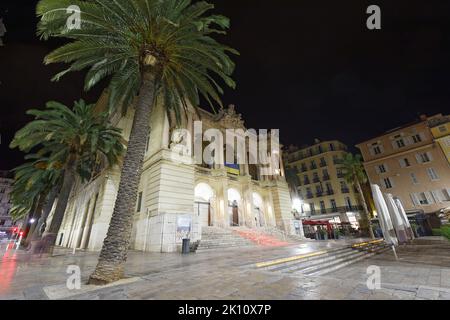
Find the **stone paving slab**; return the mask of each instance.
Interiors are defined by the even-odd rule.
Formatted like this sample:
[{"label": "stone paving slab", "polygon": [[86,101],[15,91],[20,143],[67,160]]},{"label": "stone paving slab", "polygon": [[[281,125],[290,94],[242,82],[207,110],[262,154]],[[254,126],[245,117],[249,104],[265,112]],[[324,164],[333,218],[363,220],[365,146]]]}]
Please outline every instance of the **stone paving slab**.
[{"label": "stone paving slab", "polygon": [[[68,251],[60,250],[57,257],[50,258],[46,257],[40,258],[29,256],[21,252],[4,255],[0,263],[0,299],[76,299],[99,300],[104,299],[121,300],[125,299],[136,300],[145,299],[149,300],[168,299],[183,300],[206,299],[219,299],[242,300],[254,299],[276,300],[280,299],[299,300],[328,300],[347,299],[370,300],[386,299],[393,300],[433,300],[437,299],[450,300],[450,253],[429,247],[399,248],[398,253],[400,258],[397,262],[390,251],[321,277],[307,276],[292,276],[255,268],[255,263],[348,245],[334,241],[334,242],[309,242],[282,248],[245,248],[219,251],[204,252],[190,255],[168,254],[152,254],[137,252],[130,252],[126,267],[128,279],[108,286],[100,287],[83,285],[81,290],[69,291],[66,286],[68,265],[79,265],[84,283],[95,268],[97,260],[97,253],[79,252],[73,255]],[[369,265],[378,265],[381,270],[381,290],[369,290],[366,285],[367,269]]]}]

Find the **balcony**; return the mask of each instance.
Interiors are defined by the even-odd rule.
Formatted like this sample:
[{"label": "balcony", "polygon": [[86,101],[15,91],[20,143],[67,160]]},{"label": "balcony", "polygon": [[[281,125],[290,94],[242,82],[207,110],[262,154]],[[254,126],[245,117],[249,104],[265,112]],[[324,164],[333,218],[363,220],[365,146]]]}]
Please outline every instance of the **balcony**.
[{"label": "balcony", "polygon": [[314,177],[313,180],[314,183],[319,183],[320,181],[319,177]]},{"label": "balcony", "polygon": [[325,162],[320,162],[320,167],[326,167],[327,165],[327,163]]},{"label": "balcony", "polygon": [[341,188],[341,192],[345,194],[346,194],[350,193],[350,189],[348,188]]},{"label": "balcony", "polygon": [[327,190],[326,193],[328,195],[334,195],[334,191],[332,190]]},{"label": "balcony", "polygon": [[310,170],[313,170],[317,169],[317,165],[311,165],[310,168]]},{"label": "balcony", "polygon": [[344,173],[340,172],[337,173],[337,178],[344,178]]},{"label": "balcony", "polygon": [[307,193],[306,196],[307,199],[311,199],[315,197],[314,196],[313,193]]},{"label": "balcony", "polygon": [[321,209],[321,214],[325,214],[344,213],[349,212],[362,211],[362,206],[344,206],[340,207],[336,207],[324,209]]},{"label": "balcony", "polygon": [[321,197],[325,194],[323,192],[316,192],[316,197]]},{"label": "balcony", "polygon": [[322,179],[324,180],[322,181],[329,181],[330,180],[330,176],[328,175],[324,175]]},{"label": "balcony", "polygon": [[303,185],[309,185],[310,183],[309,179],[305,179],[303,183]]},{"label": "balcony", "polygon": [[302,171],[300,172],[307,172],[308,170],[306,166],[302,166],[300,170]]},{"label": "balcony", "polygon": [[333,163],[336,165],[339,165],[343,163],[343,159],[333,159]]}]

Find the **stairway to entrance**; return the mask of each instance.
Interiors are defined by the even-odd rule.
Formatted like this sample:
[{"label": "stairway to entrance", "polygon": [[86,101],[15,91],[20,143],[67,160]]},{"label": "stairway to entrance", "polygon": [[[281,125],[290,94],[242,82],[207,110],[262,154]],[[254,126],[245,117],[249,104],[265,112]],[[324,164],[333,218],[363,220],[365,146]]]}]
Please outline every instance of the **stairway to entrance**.
[{"label": "stairway to entrance", "polygon": [[255,244],[260,246],[271,247],[279,247],[288,245],[293,244],[285,240],[281,240],[281,238],[277,235],[272,234],[268,233],[266,229],[260,228],[256,229],[252,229],[244,227],[238,227],[233,230],[243,238],[247,239]]},{"label": "stairway to entrance", "polygon": [[222,249],[240,247],[254,246],[255,244],[249,240],[241,236],[232,229],[228,229],[216,227],[202,227],[202,237],[199,245],[197,249],[197,252],[214,249]]},{"label": "stairway to entrance", "polygon": [[351,264],[355,263],[386,251],[390,248],[383,240],[375,240],[329,250],[319,251],[299,256],[289,257],[272,261],[259,263],[255,266],[259,269],[293,275],[321,276],[340,269]]}]

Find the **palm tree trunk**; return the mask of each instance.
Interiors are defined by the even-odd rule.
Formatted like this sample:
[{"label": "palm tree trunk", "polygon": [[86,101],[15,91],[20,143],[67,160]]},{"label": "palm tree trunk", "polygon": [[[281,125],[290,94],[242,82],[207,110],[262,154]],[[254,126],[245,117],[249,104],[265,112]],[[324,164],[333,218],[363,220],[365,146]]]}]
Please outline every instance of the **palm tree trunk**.
[{"label": "palm tree trunk", "polygon": [[37,226],[39,218],[40,219],[41,218],[43,209],[46,203],[48,192],[43,192],[39,197],[38,203],[36,207],[36,209],[32,217],[34,220],[27,234],[27,236],[25,240],[25,244],[30,244],[28,243],[32,240],[32,236]]},{"label": "palm tree trunk", "polygon": [[89,279],[89,283],[100,285],[116,281],[122,278],[124,274],[124,265],[127,258],[127,254],[130,243],[138,189],[149,129],[150,116],[154,102],[156,82],[154,75],[146,72],[143,76],[143,81],[135,110],[134,120],[122,169],[120,182],[113,213],[111,219],[106,237],[103,244],[98,263],[94,272]]},{"label": "palm tree trunk", "polygon": [[75,170],[74,172],[75,164],[75,156],[71,156],[64,172],[63,181],[60,193],[59,194],[57,204],[50,226],[46,232],[47,236],[52,238],[48,241],[53,244],[56,242],[56,238],[62,223],[68,203],[69,197],[75,182]]},{"label": "palm tree trunk", "polygon": [[375,237],[373,232],[372,225],[371,221],[370,216],[363,192],[360,184],[359,181],[356,181],[356,185],[361,201],[363,208],[364,213],[368,223],[369,234],[372,239],[376,238]]},{"label": "palm tree trunk", "polygon": [[31,240],[36,240],[40,239],[42,235],[40,230],[41,230],[49,215],[56,199],[60,188],[60,184],[59,184],[54,187],[53,188],[49,194],[48,199],[43,209],[43,212],[37,223],[36,227],[31,235]]}]

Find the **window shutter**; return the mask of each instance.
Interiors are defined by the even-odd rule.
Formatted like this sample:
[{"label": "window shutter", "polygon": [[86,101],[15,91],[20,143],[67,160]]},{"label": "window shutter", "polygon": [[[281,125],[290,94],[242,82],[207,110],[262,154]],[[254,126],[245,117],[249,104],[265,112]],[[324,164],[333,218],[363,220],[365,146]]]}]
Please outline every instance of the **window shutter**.
[{"label": "window shutter", "polygon": [[413,138],[409,136],[409,137],[404,138],[405,144],[405,145],[409,145],[413,144]]},{"label": "window shutter", "polygon": [[375,153],[373,148],[371,147],[369,147],[369,151],[370,155],[375,156]]},{"label": "window shutter", "polygon": [[433,162],[433,157],[431,152],[427,152],[427,155],[431,162],[432,160]]},{"label": "window shutter", "polygon": [[383,164],[386,172],[389,172],[389,168],[387,164]]},{"label": "window shutter", "polygon": [[419,135],[422,141],[425,141],[426,140],[426,136],[424,132],[420,132]]},{"label": "window shutter", "polygon": [[381,173],[378,165],[376,165],[375,168],[376,173],[379,174]]},{"label": "window shutter", "polygon": [[388,178],[391,184],[392,188],[396,187],[395,186],[394,179],[391,177]]},{"label": "window shutter", "polygon": [[446,188],[448,189],[443,189],[442,191],[445,197],[446,201],[450,201],[450,188]]},{"label": "window shutter", "polygon": [[380,143],[379,148],[382,154],[384,151],[384,149],[383,144],[382,146]]},{"label": "window shutter", "polygon": [[438,203],[442,202],[442,199],[440,195],[439,196],[440,191],[438,190],[434,190],[432,191],[431,192],[431,193],[435,202]]},{"label": "window shutter", "polygon": [[424,192],[426,198],[428,203],[431,204],[433,204],[434,203],[433,198],[430,192]]},{"label": "window shutter", "polygon": [[402,168],[406,167],[406,163],[405,163],[404,159],[400,159],[399,161],[401,169]]},{"label": "window shutter", "polygon": [[415,155],[417,162],[417,163],[421,164],[422,162],[422,160],[420,154],[415,154]]},{"label": "window shutter", "polygon": [[416,194],[410,194],[413,205],[416,206],[420,205],[420,202]]},{"label": "window shutter", "polygon": [[392,145],[395,151],[395,149],[399,149],[398,148],[396,141],[392,141]]}]

